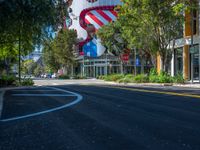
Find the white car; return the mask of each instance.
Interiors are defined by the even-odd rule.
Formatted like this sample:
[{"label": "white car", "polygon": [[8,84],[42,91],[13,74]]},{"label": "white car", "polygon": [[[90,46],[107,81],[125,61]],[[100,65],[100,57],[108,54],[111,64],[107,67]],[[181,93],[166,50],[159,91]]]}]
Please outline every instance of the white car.
[{"label": "white car", "polygon": [[52,78],[56,78],[57,76],[55,72],[54,74],[52,74],[51,78],[52,76]]}]

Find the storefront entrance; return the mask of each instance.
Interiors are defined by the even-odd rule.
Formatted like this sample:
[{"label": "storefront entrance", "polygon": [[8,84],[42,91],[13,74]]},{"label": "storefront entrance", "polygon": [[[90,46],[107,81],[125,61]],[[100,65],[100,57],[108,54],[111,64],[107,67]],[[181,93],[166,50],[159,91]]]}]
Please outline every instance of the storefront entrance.
[{"label": "storefront entrance", "polygon": [[200,63],[199,50],[199,45],[195,45],[192,47],[190,47],[190,80],[199,81],[200,77],[200,73],[199,71],[200,65],[199,61]]}]

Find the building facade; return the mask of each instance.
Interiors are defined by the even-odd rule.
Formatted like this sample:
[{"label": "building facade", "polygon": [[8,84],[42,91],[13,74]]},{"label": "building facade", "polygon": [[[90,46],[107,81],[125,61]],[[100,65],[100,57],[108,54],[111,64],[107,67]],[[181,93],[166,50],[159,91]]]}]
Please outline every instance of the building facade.
[{"label": "building facade", "polygon": [[115,21],[117,18],[117,13],[114,8],[118,5],[122,5],[120,0],[68,0],[69,9],[69,13],[70,21],[65,21],[70,23],[68,27],[70,29],[75,29],[77,32],[79,41],[80,41],[77,48],[79,52],[79,56],[77,59],[79,63],[78,72],[81,72],[82,76],[92,77],[96,77],[102,75],[113,73],[130,72],[133,64],[130,59],[124,63],[124,62],[120,60],[119,56],[115,56],[110,53],[106,52],[106,48],[101,44],[101,40],[97,38],[96,33],[102,26],[106,25],[111,22]]},{"label": "building facade", "polygon": [[[182,73],[185,80],[192,81],[200,82],[200,47],[199,49],[200,41],[200,23],[199,25],[200,19],[200,15],[199,11],[200,7],[200,0],[197,0],[195,5],[198,8],[191,11],[185,11],[185,15],[184,13],[185,18],[183,30],[183,37],[181,38],[176,40],[175,45],[175,49],[172,53],[172,57],[170,71],[171,75],[174,76],[178,74],[178,73]],[[160,70],[160,59],[158,56],[157,61],[157,67],[158,73]]]}]

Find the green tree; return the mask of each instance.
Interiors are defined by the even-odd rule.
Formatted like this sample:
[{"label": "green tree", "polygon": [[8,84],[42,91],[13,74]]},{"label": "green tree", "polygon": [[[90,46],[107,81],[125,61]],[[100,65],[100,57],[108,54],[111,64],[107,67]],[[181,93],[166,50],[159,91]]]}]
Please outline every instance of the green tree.
[{"label": "green tree", "polygon": [[170,42],[174,41],[178,37],[180,33],[178,29],[182,26],[183,21],[183,17],[182,13],[175,11],[179,5],[180,7],[181,2],[176,2],[176,4],[174,0],[156,0],[158,1],[152,0],[124,0],[124,5],[120,9],[118,22],[122,23],[121,24],[121,29],[122,37],[128,41],[130,47],[136,47],[145,51],[149,51],[153,56],[157,55],[157,51],[160,54],[162,63],[162,70],[166,70],[167,58],[171,55],[171,51],[168,47],[173,48],[173,43]]},{"label": "green tree", "polygon": [[42,67],[42,65],[37,63],[35,69],[34,67],[33,73],[35,77],[38,77],[45,72],[45,69],[43,65]]},{"label": "green tree", "polygon": [[112,22],[107,25],[104,26],[98,30],[97,35],[101,40],[102,44],[107,47],[107,50],[112,53],[119,56],[121,54],[124,52],[125,47],[127,47],[127,42],[122,36],[122,35],[119,22],[117,20],[116,22]]},{"label": "green tree", "polygon": [[53,50],[55,55],[55,59],[60,63],[62,67],[64,67],[68,69],[72,67],[70,66],[73,65],[75,63],[74,48],[73,48],[77,41],[77,34],[75,30],[63,29],[61,29],[58,33],[56,37],[53,42]]},{"label": "green tree", "polygon": [[17,61],[16,60],[18,53],[16,45],[10,44],[6,44],[6,46],[0,47],[0,61],[1,65],[0,68],[0,72],[2,75],[3,71],[6,71],[7,76],[10,72],[10,68],[11,69],[13,63]]},{"label": "green tree", "polygon": [[57,72],[61,65],[58,61],[58,59],[56,59],[54,49],[54,44],[52,39],[46,39],[43,44],[44,47],[43,50],[42,58],[44,63],[46,72]]},{"label": "green tree", "polygon": [[37,65],[35,61],[34,63],[34,60],[24,60],[26,61],[22,62],[22,73],[25,75],[29,75],[33,74],[33,72]]},{"label": "green tree", "polygon": [[0,1],[0,35],[1,33],[0,42],[0,48],[4,48],[9,44],[18,46],[18,53],[19,71],[20,69],[21,60],[21,55],[25,55],[34,50],[36,44],[40,43],[41,39],[49,34],[47,28],[51,26],[53,29],[57,29],[58,27],[62,26],[63,22],[63,15],[66,15],[62,12],[67,12],[65,6],[65,0],[45,0],[41,1],[35,0],[11,0],[7,1],[3,0],[4,1]]}]

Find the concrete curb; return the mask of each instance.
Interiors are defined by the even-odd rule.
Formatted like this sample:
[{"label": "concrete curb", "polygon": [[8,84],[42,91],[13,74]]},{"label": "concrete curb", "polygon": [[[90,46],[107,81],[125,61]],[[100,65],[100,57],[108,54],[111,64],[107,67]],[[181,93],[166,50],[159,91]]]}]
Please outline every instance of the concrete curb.
[{"label": "concrete curb", "polygon": [[[193,84],[189,83],[183,84],[167,83],[121,83],[104,81],[105,84],[111,85],[126,86],[127,86],[144,87],[142,86],[150,87],[148,86],[155,87],[171,87],[169,86],[173,87],[177,87],[188,88],[200,88],[200,84]],[[102,81],[104,80],[99,80]]]},{"label": "concrete curb", "polygon": [[1,116],[3,108],[3,99],[5,92],[5,90],[3,89],[1,90],[0,91],[0,119],[1,117]]}]

